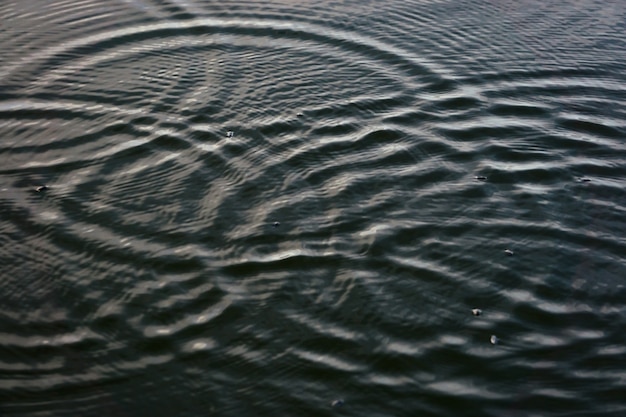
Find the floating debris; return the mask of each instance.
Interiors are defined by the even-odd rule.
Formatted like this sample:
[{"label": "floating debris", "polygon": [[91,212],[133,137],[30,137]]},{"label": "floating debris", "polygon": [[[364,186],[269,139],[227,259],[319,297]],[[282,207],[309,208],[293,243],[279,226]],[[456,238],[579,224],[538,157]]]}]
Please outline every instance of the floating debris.
[{"label": "floating debris", "polygon": [[513,256],[514,254],[515,253],[511,250],[507,249],[504,252],[505,254],[509,256]]},{"label": "floating debris", "polygon": [[273,227],[276,228],[280,226],[280,222],[276,221],[273,223]]},{"label": "floating debris", "polygon": [[299,112],[295,115],[298,117],[303,117],[304,115],[304,113],[300,112]]},{"label": "floating debris", "polygon": [[475,309],[472,309],[472,314],[475,316],[480,316],[482,314],[482,310],[477,308],[473,308]]},{"label": "floating debris", "polygon": [[232,138],[234,136],[234,132],[229,130],[230,131],[227,131],[226,137],[228,138]]},{"label": "floating debris", "polygon": [[342,399],[336,399],[331,403],[331,407],[336,408],[338,408],[344,405],[344,400]]},{"label": "floating debris", "polygon": [[474,178],[477,180],[482,181],[486,181],[487,179],[487,177],[485,176],[475,176]]},{"label": "floating debris", "polygon": [[490,339],[490,343],[493,345],[495,345],[499,343],[499,340],[497,336],[493,335],[491,335]]},{"label": "floating debris", "polygon": [[592,179],[585,177],[583,177],[578,180],[581,182],[590,182],[591,180]]},{"label": "floating debris", "polygon": [[45,185],[40,185],[42,186],[37,186],[35,189],[36,192],[42,192],[49,189],[49,187]]}]

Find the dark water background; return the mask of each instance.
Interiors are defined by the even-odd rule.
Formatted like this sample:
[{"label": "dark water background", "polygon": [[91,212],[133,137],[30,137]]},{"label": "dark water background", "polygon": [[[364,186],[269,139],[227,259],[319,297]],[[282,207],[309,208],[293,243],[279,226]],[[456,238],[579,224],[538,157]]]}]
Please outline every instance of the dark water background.
[{"label": "dark water background", "polygon": [[171,0],[63,1],[5,0],[0,3],[0,416],[239,416],[626,416],[626,190],[626,4],[623,0],[421,1],[197,1]]}]

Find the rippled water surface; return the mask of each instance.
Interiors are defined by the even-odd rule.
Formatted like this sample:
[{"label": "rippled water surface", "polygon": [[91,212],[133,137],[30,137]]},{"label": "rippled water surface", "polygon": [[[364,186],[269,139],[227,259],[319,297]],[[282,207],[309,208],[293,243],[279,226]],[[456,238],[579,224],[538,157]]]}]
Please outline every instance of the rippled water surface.
[{"label": "rippled water surface", "polygon": [[0,415],[5,416],[540,416],[626,416],[626,276],[626,4],[621,0],[302,1],[96,0],[68,1],[3,0],[0,4],[0,301]]}]

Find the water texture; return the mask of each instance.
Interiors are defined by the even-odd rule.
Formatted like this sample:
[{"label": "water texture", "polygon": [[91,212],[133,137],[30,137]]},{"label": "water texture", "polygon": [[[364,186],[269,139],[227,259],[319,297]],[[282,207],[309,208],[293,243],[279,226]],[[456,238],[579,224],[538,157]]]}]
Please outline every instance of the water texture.
[{"label": "water texture", "polygon": [[199,1],[169,0],[63,1],[5,0],[0,5],[0,396],[0,416],[401,416],[614,417],[626,415],[626,292],[624,266],[626,248],[626,6],[622,0],[422,1]]}]

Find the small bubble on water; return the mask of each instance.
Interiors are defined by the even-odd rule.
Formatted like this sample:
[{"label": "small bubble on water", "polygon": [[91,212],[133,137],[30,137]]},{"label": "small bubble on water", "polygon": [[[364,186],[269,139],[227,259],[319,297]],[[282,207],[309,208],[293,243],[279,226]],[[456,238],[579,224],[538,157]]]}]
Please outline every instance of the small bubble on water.
[{"label": "small bubble on water", "polygon": [[343,406],[344,404],[344,400],[342,399],[335,399],[331,404],[331,405],[333,408],[337,408]]}]

